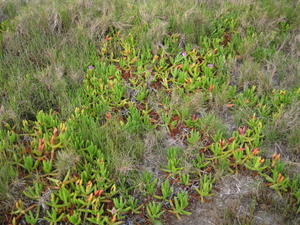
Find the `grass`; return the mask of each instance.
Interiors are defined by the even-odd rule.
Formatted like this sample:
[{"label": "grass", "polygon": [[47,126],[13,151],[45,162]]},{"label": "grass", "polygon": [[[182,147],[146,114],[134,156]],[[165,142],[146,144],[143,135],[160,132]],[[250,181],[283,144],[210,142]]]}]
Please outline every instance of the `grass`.
[{"label": "grass", "polygon": [[[0,140],[0,221],[5,224],[36,224],[40,222],[48,224],[68,223],[73,224],[170,224],[176,219],[182,219],[192,213],[191,206],[196,200],[205,204],[212,200],[217,192],[216,184],[225,175],[239,173],[246,176],[261,177],[267,190],[284,199],[284,203],[271,201],[270,197],[257,194],[251,215],[238,215],[237,206],[222,213],[222,224],[253,224],[261,204],[265,204],[291,224],[297,224],[300,208],[300,185],[299,178],[289,165],[299,166],[300,127],[299,120],[300,89],[299,62],[300,51],[298,29],[300,21],[297,11],[300,7],[296,1],[240,1],[187,1],[184,5],[179,1],[136,1],[127,0],[106,2],[98,0],[82,1],[55,1],[45,4],[33,0],[28,2],[12,0],[0,3],[0,115],[1,119]],[[280,204],[290,209],[289,213],[277,210]]]}]

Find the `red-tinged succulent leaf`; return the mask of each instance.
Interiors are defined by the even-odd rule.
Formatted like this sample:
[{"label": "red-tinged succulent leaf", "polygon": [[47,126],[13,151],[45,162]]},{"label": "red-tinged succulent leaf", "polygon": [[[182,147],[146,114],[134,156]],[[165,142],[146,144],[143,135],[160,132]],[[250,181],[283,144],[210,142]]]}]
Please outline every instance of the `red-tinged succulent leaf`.
[{"label": "red-tinged succulent leaf", "polygon": [[282,183],[285,178],[280,172],[277,179],[277,183]]},{"label": "red-tinged succulent leaf", "polygon": [[235,105],[233,104],[226,104],[226,105],[227,108],[231,108]]},{"label": "red-tinged succulent leaf", "polygon": [[45,141],[42,137],[42,139],[39,139],[38,151],[41,152],[43,152],[45,145]]},{"label": "red-tinged succulent leaf", "polygon": [[94,194],[95,197],[97,197],[101,196],[104,191],[105,190],[96,190]]},{"label": "red-tinged succulent leaf", "polygon": [[240,135],[244,135],[246,132],[247,128],[244,126],[245,127],[240,127],[239,126],[238,131]]},{"label": "red-tinged succulent leaf", "polygon": [[141,111],[146,109],[146,105],[143,103],[137,103],[136,106],[137,109]]},{"label": "red-tinged succulent leaf", "polygon": [[183,66],[183,64],[180,64],[176,66],[177,69],[181,69]]},{"label": "red-tinged succulent leaf", "polygon": [[193,114],[192,116],[192,120],[194,120],[194,121],[198,119],[200,117],[196,114]]},{"label": "red-tinged succulent leaf", "polygon": [[276,161],[280,159],[281,155],[280,157],[280,154],[274,153],[272,156],[272,160]]},{"label": "red-tinged succulent leaf", "polygon": [[171,121],[179,121],[180,119],[180,117],[178,115],[174,115],[171,117]]},{"label": "red-tinged succulent leaf", "polygon": [[110,120],[112,116],[110,112],[107,112],[105,115],[106,120]]},{"label": "red-tinged succulent leaf", "polygon": [[227,139],[228,144],[230,144],[236,139],[233,137],[231,137]]},{"label": "red-tinged succulent leaf", "polygon": [[52,135],[51,140],[50,138],[50,143],[51,145],[55,145],[55,140],[56,136]]},{"label": "red-tinged succulent leaf", "polygon": [[56,137],[59,135],[59,132],[57,128],[54,128],[53,132],[53,136]]},{"label": "red-tinged succulent leaf", "polygon": [[163,79],[159,78],[157,80],[152,82],[150,85],[151,88],[155,89],[159,89],[163,87],[162,80]]},{"label": "red-tinged succulent leaf", "polygon": [[253,155],[258,155],[260,151],[258,148],[256,148],[251,151]]},{"label": "red-tinged succulent leaf", "polygon": [[170,128],[170,133],[171,137],[176,137],[180,132],[178,128],[176,127],[174,128]]},{"label": "red-tinged succulent leaf", "polygon": [[133,79],[133,75],[131,71],[122,70],[122,75],[121,75],[124,80],[129,81],[132,77]]},{"label": "red-tinged succulent leaf", "polygon": [[104,39],[105,41],[109,41],[112,40],[112,37],[111,37],[107,35]]},{"label": "red-tinged succulent leaf", "polygon": [[229,44],[232,38],[231,34],[229,33],[224,33],[223,40],[221,44],[224,46],[227,46],[228,44],[228,42]]}]

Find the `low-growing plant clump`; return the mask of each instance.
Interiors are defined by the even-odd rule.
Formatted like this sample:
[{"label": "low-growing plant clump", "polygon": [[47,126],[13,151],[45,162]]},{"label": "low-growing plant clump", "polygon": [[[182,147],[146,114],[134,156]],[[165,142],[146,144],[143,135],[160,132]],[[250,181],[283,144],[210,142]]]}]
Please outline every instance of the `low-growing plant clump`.
[{"label": "low-growing plant clump", "polygon": [[[74,85],[60,77],[58,84],[44,83],[45,87],[37,86],[35,99],[54,102],[36,102],[29,100],[35,107],[27,111],[15,108],[20,114],[11,118],[7,110],[1,123],[0,136],[0,179],[1,221],[5,224],[171,224],[175,220],[181,220],[187,216],[193,217],[191,208],[195,203],[210,204],[220,190],[219,182],[226,176],[237,175],[260,181],[264,191],[251,198],[256,199],[250,215],[239,215],[232,207],[223,212],[223,224],[254,224],[255,214],[265,207],[275,211],[289,224],[299,223],[300,203],[299,150],[300,144],[300,95],[299,74],[283,75],[289,70],[278,69],[275,60],[284,59],[299,67],[292,57],[299,57],[299,47],[286,43],[297,29],[293,26],[300,22],[287,16],[293,13],[290,5],[282,15],[288,15],[279,20],[272,19],[273,12],[262,6],[249,0],[244,3],[230,3],[223,5],[216,0],[216,6],[223,7],[224,12],[214,10],[216,17],[196,33],[196,24],[189,26],[183,18],[202,10],[204,15],[208,3],[197,3],[184,14],[181,20],[175,17],[166,25],[167,18],[157,18],[156,25],[144,21],[145,15],[136,18],[137,22],[126,29],[115,22],[108,23],[108,28],[96,37],[86,37],[91,51],[84,49],[85,62],[79,62],[83,72],[82,80]],[[36,79],[52,79],[49,74],[61,72],[49,67],[57,65],[50,61],[30,58],[45,74],[34,79],[30,73],[39,70],[33,66],[28,68],[27,82],[31,85],[42,85]],[[265,41],[264,24],[254,24],[250,15],[256,11],[267,12],[264,19],[274,21],[272,33]],[[71,29],[76,18],[68,19],[69,13],[61,12],[56,16],[64,23],[52,27],[62,36]],[[14,30],[14,17],[0,23],[0,39],[14,41],[9,37]],[[129,11],[141,13],[149,7],[146,3],[134,6],[128,1]],[[10,44],[3,43],[2,58],[12,57]],[[263,192],[271,192],[281,200],[281,209]],[[74,72],[78,63],[75,59],[69,69],[64,68],[61,76]],[[0,102],[2,110],[16,99],[9,96]],[[2,69],[1,84],[5,85],[4,76],[9,74]],[[145,39],[146,34],[152,35],[152,42]],[[293,48],[294,53],[287,53],[289,48]],[[40,87],[47,89],[45,96]],[[66,93],[57,92],[61,87]],[[65,103],[69,97],[73,103]],[[57,56],[60,60],[68,56]]]}]

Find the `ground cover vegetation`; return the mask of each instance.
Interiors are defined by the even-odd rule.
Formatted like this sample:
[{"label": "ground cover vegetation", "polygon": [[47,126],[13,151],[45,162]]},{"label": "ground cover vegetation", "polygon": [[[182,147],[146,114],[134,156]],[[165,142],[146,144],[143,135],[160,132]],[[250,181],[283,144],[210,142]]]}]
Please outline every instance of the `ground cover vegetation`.
[{"label": "ground cover vegetation", "polygon": [[[216,224],[276,224],[275,220],[269,223],[270,214],[281,220],[281,224],[300,224],[300,216],[300,26],[300,1],[278,0],[184,1],[87,0],[61,1],[25,1],[12,0],[0,2],[0,167],[0,224],[189,224],[202,224],[200,220],[195,221],[196,205],[216,207],[227,186],[226,179],[233,183],[236,176],[247,190],[249,178],[255,182],[257,190],[239,197],[238,205],[222,208],[211,220]],[[251,200],[246,209],[242,207],[245,200]]]}]

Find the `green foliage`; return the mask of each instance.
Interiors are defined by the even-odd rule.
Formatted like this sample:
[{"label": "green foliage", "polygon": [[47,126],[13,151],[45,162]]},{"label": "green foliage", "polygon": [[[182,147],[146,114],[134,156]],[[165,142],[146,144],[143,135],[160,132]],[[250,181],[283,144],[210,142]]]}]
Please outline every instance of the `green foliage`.
[{"label": "green foliage", "polygon": [[0,197],[1,199],[5,199],[5,196],[8,192],[9,194],[9,186],[12,180],[16,179],[17,175],[17,172],[15,168],[11,165],[7,163],[2,162],[2,160],[1,159],[0,179]]},{"label": "green foliage", "polygon": [[162,207],[162,203],[152,202],[151,202],[147,205],[146,209],[147,211],[147,215],[152,222],[155,223],[156,220],[160,218],[160,216],[164,213],[161,209]]},{"label": "green foliage", "polygon": [[145,171],[142,175],[143,182],[145,186],[145,190],[147,194],[153,195],[155,193],[156,189],[156,187],[158,180],[157,178],[153,178],[153,175],[149,172]]},{"label": "green foliage", "polygon": [[35,217],[32,211],[29,211],[29,213],[25,215],[25,221],[29,224],[36,224],[38,221],[38,214],[39,216],[38,212]]},{"label": "green foliage", "polygon": [[298,175],[296,175],[292,180],[290,183],[290,185],[292,193],[296,200],[297,210],[298,214],[300,211],[300,176]]},{"label": "green foliage", "polygon": [[34,168],[34,158],[33,160],[32,156],[27,156],[25,157],[24,155],[23,162],[23,167],[29,172],[31,172]]},{"label": "green foliage", "polygon": [[43,161],[43,165],[42,163],[43,168],[43,172],[46,174],[51,172],[52,168],[52,162],[50,161]]},{"label": "green foliage", "polygon": [[176,197],[175,197],[173,201],[171,199],[170,201],[171,207],[172,205],[172,211],[170,212],[174,213],[180,220],[180,215],[191,215],[191,213],[185,210],[184,210],[188,205],[189,204],[188,199],[188,194],[185,192],[179,192]]},{"label": "green foliage", "polygon": [[213,187],[214,179],[211,175],[212,174],[206,175],[208,174],[204,174],[204,175],[200,177],[199,187],[195,189],[200,196],[203,202],[204,197],[207,197],[211,195],[212,187]]},{"label": "green foliage", "polygon": [[200,137],[200,133],[196,131],[192,131],[190,134],[190,135],[187,139],[188,143],[193,145],[194,144],[195,144],[199,141]]},{"label": "green foliage", "polygon": [[169,198],[173,192],[173,187],[170,186],[170,184],[169,180],[167,180],[161,184],[161,188],[162,198],[165,200]]},{"label": "green foliage", "polygon": [[27,190],[26,190],[23,192],[25,196],[26,196],[31,199],[35,199],[36,200],[40,198],[43,188],[42,184],[38,183],[34,183],[32,187],[28,187]]},{"label": "green foliage", "polygon": [[184,168],[180,167],[179,166],[180,162],[178,154],[179,154],[179,149],[177,148],[169,148],[167,152],[167,156],[168,160],[167,166],[163,171],[173,174],[176,174]]},{"label": "green foliage", "polygon": [[[0,119],[0,201],[4,203],[0,210],[0,220],[3,224],[36,223],[42,219],[52,224],[64,223],[79,224],[120,224],[133,215],[148,219],[145,223],[159,224],[163,214],[172,213],[178,217],[192,214],[186,210],[195,190],[202,200],[212,195],[214,184],[220,176],[235,172],[252,176],[260,176],[269,187],[285,197],[294,216],[300,212],[299,177],[292,175],[277,153],[270,157],[269,150],[284,146],[284,156],[296,161],[299,147],[299,105],[300,97],[298,52],[296,30],[299,26],[298,5],[269,1],[253,2],[199,3],[189,0],[184,4],[180,1],[148,1],[114,0],[110,2],[100,0],[80,1],[55,1],[43,5],[36,1],[20,3],[12,0],[8,3],[0,3]],[[157,131],[163,136],[148,138],[148,133]]]},{"label": "green foliage", "polygon": [[182,173],[181,175],[180,173],[180,180],[182,184],[187,186],[190,185],[190,176],[191,175]]}]

